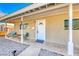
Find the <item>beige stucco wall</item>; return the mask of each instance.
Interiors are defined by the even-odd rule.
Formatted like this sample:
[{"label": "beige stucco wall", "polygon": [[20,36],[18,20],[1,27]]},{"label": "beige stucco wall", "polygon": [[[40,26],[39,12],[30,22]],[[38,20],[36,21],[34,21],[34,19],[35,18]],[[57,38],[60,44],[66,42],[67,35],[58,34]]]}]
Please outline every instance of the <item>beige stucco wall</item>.
[{"label": "beige stucco wall", "polygon": [[[73,30],[73,39],[75,46],[79,48],[79,30]],[[74,16],[73,14],[74,17],[72,18],[79,19],[79,12],[74,12]]]},{"label": "beige stucco wall", "polygon": [[[20,31],[20,24],[21,22],[20,21],[16,22],[18,21],[12,23],[16,24],[15,25],[13,30],[10,31],[14,31],[18,33],[18,34],[22,33]],[[21,19],[17,19],[15,20],[19,20]]]},{"label": "beige stucco wall", "polygon": [[67,15],[68,14],[61,14],[57,15],[46,17],[46,38],[47,40],[45,41],[49,42],[53,42],[63,44],[67,45],[65,44],[67,44],[68,36],[68,31],[66,30],[64,30],[64,20],[68,18]]},{"label": "beige stucco wall", "polygon": [[[47,16],[42,18],[38,18],[41,20],[42,19],[46,19],[46,41],[49,42],[53,43],[57,43],[65,45],[67,45],[68,41],[68,30],[64,30],[64,20],[67,19],[68,19],[68,13],[64,13],[62,14],[55,15]],[[75,47],[79,47],[79,35],[78,37],[79,33],[79,30],[73,30],[73,39],[75,46]],[[35,40],[35,30],[31,28],[30,28],[29,32],[30,34],[30,38]],[[34,20],[29,20],[29,22],[30,26],[34,27],[36,25],[34,23],[36,22],[34,21],[39,19],[32,19]],[[74,12],[74,18],[79,18],[79,12]],[[26,23],[28,21],[27,19]],[[30,23],[30,21],[31,21],[31,22]]]},{"label": "beige stucco wall", "polygon": [[35,40],[35,30],[36,29],[32,29],[33,26],[35,28],[36,20],[40,20],[45,19],[46,21],[46,41],[48,42],[55,43],[53,42],[66,45],[67,44],[68,36],[68,30],[64,30],[64,20],[68,18],[68,17],[67,13],[63,13],[65,14],[52,15],[50,16],[51,15],[44,17],[42,17],[30,20],[26,20],[25,22],[29,23],[29,24],[31,28],[29,28],[29,32],[27,29],[26,32],[27,30],[30,34],[30,38],[34,40]]},{"label": "beige stucco wall", "polygon": [[[67,19],[68,19],[68,11],[65,10],[65,13],[60,14],[62,13],[59,14],[51,15],[44,17],[37,18],[35,19],[30,19],[35,21],[36,20],[46,19],[46,41],[48,42],[55,43],[53,42],[65,45],[67,45],[68,41],[69,34],[68,36],[68,30],[64,30],[64,20]],[[78,47],[79,49],[79,30],[73,30],[73,40],[75,47]],[[78,7],[79,5],[75,5],[73,8],[73,18],[79,18],[79,10],[78,12],[79,8]],[[30,37],[34,39],[35,37],[36,36],[30,35]],[[34,33],[35,35],[35,30],[31,33],[33,34]],[[28,23],[31,24],[32,26],[32,23]],[[67,8],[66,7],[66,9],[67,9]],[[34,26],[35,26],[35,25],[34,24]]]},{"label": "beige stucco wall", "polygon": [[22,23],[28,23],[28,25],[26,29],[24,29],[24,33],[27,32],[29,33],[29,37],[28,37],[31,41],[33,39],[34,41],[35,37],[35,22],[36,24],[35,20],[26,20]]}]

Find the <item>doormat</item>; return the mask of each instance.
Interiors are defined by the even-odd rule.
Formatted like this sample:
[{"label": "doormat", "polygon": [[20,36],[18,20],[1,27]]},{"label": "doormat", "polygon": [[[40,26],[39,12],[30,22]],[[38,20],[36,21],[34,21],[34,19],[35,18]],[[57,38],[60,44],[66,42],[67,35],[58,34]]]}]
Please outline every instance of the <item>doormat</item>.
[{"label": "doormat", "polygon": [[44,43],[44,40],[36,40],[36,42],[40,43]]}]

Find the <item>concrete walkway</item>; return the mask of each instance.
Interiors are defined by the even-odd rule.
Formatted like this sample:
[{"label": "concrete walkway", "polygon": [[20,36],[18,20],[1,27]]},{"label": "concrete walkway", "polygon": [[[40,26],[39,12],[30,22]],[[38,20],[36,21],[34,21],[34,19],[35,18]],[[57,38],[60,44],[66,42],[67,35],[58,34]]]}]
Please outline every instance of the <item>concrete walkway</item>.
[{"label": "concrete walkway", "polygon": [[36,43],[35,44],[31,43],[30,47],[29,47],[26,49],[20,54],[18,55],[21,56],[38,56],[39,53],[41,48],[43,47],[42,44]]}]

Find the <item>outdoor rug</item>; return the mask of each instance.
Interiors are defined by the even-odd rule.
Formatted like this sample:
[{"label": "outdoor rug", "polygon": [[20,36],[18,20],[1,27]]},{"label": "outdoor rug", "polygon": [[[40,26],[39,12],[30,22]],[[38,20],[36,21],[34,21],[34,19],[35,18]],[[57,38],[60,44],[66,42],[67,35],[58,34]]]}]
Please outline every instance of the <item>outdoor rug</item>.
[{"label": "outdoor rug", "polygon": [[23,44],[13,41],[6,39],[4,39],[0,38],[0,56],[16,56],[20,54],[23,50],[29,47],[29,45]]},{"label": "outdoor rug", "polygon": [[64,56],[64,55],[54,52],[44,49],[41,49],[38,55],[39,56]]}]

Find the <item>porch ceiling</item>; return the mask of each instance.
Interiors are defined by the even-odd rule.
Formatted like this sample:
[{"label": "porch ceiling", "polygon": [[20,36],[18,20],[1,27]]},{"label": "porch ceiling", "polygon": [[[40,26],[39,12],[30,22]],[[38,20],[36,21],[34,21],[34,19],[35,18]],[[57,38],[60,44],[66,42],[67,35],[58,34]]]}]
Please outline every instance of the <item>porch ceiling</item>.
[{"label": "porch ceiling", "polygon": [[[65,5],[64,3],[63,5],[60,5],[63,7],[59,7],[59,4],[57,7],[53,6],[55,7],[51,7],[46,9],[41,10],[31,13],[28,14],[24,16],[24,20],[33,19],[34,19],[47,16],[51,15],[55,15],[59,14],[68,13],[68,4]],[[8,20],[9,22],[16,23],[20,23],[21,19],[20,21],[20,17],[16,17],[18,18],[13,18]],[[76,7],[79,7],[79,4],[75,4],[73,5],[74,11],[75,11],[79,11],[79,8]],[[64,5],[66,6],[63,6]],[[75,9],[76,9],[77,10],[75,10]],[[12,20],[13,20],[13,21],[12,22]]]},{"label": "porch ceiling", "polygon": [[34,3],[36,4],[31,4],[31,5],[21,9],[16,11],[17,12],[11,13],[13,14],[7,15],[7,16],[0,19],[1,20],[5,20],[3,19],[9,18],[22,13],[29,10],[36,8],[40,6],[42,6],[48,3]]},{"label": "porch ceiling", "polygon": [[[39,18],[48,16],[61,14],[68,13],[68,6],[64,6],[66,7],[57,8],[52,10],[52,9],[47,11],[41,12],[39,11],[35,14],[34,14],[27,16],[24,17],[24,20],[33,19],[39,19]],[[41,9],[41,11],[42,11],[42,10]]]}]

